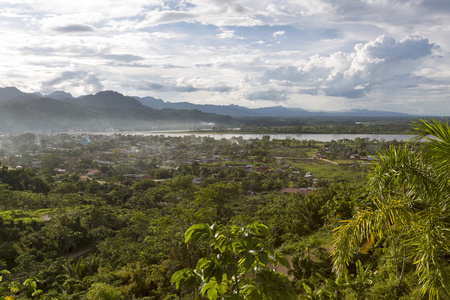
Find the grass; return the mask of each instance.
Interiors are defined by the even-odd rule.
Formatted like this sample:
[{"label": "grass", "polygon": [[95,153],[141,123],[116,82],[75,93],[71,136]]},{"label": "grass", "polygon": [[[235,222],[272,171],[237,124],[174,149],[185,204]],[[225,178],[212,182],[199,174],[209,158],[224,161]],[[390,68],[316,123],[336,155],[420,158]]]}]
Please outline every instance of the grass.
[{"label": "grass", "polygon": [[324,161],[318,160],[306,160],[302,161],[296,161],[291,164],[294,168],[303,170],[305,172],[309,172],[314,175],[314,178],[321,179],[330,182],[342,182],[344,181],[349,182],[362,181],[366,177],[367,171],[371,166],[363,166],[353,167],[349,165],[335,165]]}]

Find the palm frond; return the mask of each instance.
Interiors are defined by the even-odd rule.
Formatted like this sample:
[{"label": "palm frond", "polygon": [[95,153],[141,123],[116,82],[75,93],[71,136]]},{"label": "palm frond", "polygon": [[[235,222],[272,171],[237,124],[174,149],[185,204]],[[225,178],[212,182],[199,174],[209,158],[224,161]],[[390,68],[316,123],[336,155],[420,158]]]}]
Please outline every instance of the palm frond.
[{"label": "palm frond", "polygon": [[450,245],[448,242],[450,239],[450,228],[446,214],[440,214],[437,207],[436,211],[432,210],[423,213],[417,218],[418,222],[414,225],[415,229],[407,246],[412,248],[412,253],[411,259],[416,266],[416,273],[418,276],[422,294],[428,293],[430,299],[446,299],[450,298],[450,272],[447,258],[450,253]]},{"label": "palm frond", "polygon": [[425,148],[424,157],[442,171],[446,173],[450,172],[449,164],[450,160],[450,126],[447,120],[445,123],[431,118],[429,121],[425,120],[421,120],[417,122],[414,122],[413,133],[417,135],[412,140],[416,141],[425,140]]},{"label": "palm frond", "polygon": [[331,253],[333,260],[333,270],[341,277],[347,275],[347,267],[355,250],[367,242],[374,238],[381,239],[392,234],[395,226],[408,227],[411,221],[410,211],[403,200],[398,200],[390,199],[388,202],[377,199],[373,199],[375,209],[371,208],[357,212],[351,220],[342,221],[343,224],[335,229],[333,235],[334,242]]},{"label": "palm frond", "polygon": [[448,181],[439,171],[423,161],[421,153],[412,153],[408,144],[401,148],[397,148],[391,147],[385,151],[379,152],[379,159],[370,173],[368,177],[368,188],[372,195],[376,197],[382,198],[388,195],[395,197],[406,197],[412,201],[417,200],[428,202],[436,198],[436,195],[448,190]]}]

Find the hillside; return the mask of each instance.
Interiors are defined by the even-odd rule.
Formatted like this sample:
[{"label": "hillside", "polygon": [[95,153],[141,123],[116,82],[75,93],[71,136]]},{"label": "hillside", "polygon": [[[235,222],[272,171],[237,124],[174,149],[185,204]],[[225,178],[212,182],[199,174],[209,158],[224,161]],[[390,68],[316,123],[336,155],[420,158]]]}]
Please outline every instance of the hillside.
[{"label": "hillside", "polygon": [[66,100],[62,101],[48,98],[40,98],[22,101],[13,101],[0,104],[0,132],[8,133],[29,131],[38,132],[46,131],[57,132],[70,130],[101,131],[113,129],[118,130],[150,130],[161,129],[198,128],[203,123],[226,124],[232,124],[234,120],[230,117],[204,113],[197,110],[187,111],[166,109],[162,110],[157,110],[144,106],[132,98],[126,97],[132,104],[119,104],[120,98],[112,98],[113,105],[108,105],[104,102],[110,100],[106,97],[100,98],[88,97],[94,102],[90,103],[85,100],[85,107]]},{"label": "hillside", "polygon": [[411,117],[411,115],[395,112],[361,109],[353,109],[346,111],[334,112],[320,111],[314,112],[299,108],[291,108],[280,106],[257,108],[249,108],[237,105],[225,105],[199,104],[195,104],[187,102],[164,102],[163,100],[150,97],[138,98],[140,97],[134,97],[137,99],[144,105],[157,109],[169,108],[176,109],[196,109],[208,113],[213,113],[223,115],[228,115],[234,117],[286,117],[290,118],[309,117],[358,117],[362,116],[367,117]]},{"label": "hillside", "polygon": [[[292,108],[279,106],[256,108],[249,108],[233,104],[229,105],[197,104],[186,102],[169,102],[149,96],[145,97],[130,97],[114,91],[103,91],[99,92],[94,95],[85,95],[75,98],[69,93],[62,91],[56,91],[45,96],[46,97],[88,107],[117,107],[128,108],[132,107],[141,109],[145,106],[153,109],[196,110],[206,113],[235,117],[282,117],[286,118],[313,117],[413,117],[410,115],[396,112],[362,109],[352,109],[345,111],[334,112],[324,111],[310,111],[300,108]],[[14,87],[7,87],[5,88],[0,88],[0,103],[5,102],[29,100],[44,97],[41,93],[24,93]]]}]

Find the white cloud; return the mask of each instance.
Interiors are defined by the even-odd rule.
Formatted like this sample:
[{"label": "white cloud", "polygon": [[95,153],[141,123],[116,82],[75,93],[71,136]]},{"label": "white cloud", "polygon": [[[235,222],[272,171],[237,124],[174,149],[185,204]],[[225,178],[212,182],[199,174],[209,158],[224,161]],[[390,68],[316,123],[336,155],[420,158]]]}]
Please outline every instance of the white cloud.
[{"label": "white cloud", "polygon": [[401,109],[401,104],[411,112],[422,110],[432,112],[433,106],[425,103],[439,104],[441,108],[433,111],[446,111],[450,115],[450,105],[443,100],[450,95],[450,30],[448,26],[449,5],[440,0],[413,0],[409,1],[367,0],[362,1],[306,0],[262,1],[242,0],[141,0],[119,1],[110,0],[48,1],[35,0],[19,1],[5,0],[0,8],[0,66],[0,74],[3,84],[14,85],[26,91],[55,88],[65,89],[75,95],[103,88],[134,95],[146,96],[150,92],[167,101],[189,101],[198,103],[247,104],[255,107],[282,103],[299,107],[316,108],[320,105],[332,109],[350,105],[362,107],[374,105]]},{"label": "white cloud", "polygon": [[417,37],[411,37],[398,42],[389,36],[382,35],[375,40],[364,44],[356,44],[354,52],[348,53],[337,52],[327,56],[314,55],[307,60],[297,62],[296,67],[290,66],[273,68],[266,71],[255,84],[264,84],[277,82],[281,85],[291,85],[299,88],[299,93],[316,94],[322,93],[327,96],[337,97],[356,98],[366,97],[372,88],[380,88],[395,81],[397,83],[406,82],[412,77],[411,73],[420,69],[424,60],[431,56],[433,49],[437,47],[427,40]]},{"label": "white cloud", "polygon": [[275,31],[277,32],[273,33],[273,37],[278,38],[276,37],[281,36],[285,34],[287,32],[283,31]]},{"label": "white cloud", "polygon": [[74,71],[67,71],[62,73],[58,76],[48,81],[42,82],[41,88],[44,93],[48,93],[52,92],[56,90],[75,91],[76,94],[92,94],[100,91],[104,89],[102,82],[98,74],[92,72]]},{"label": "white cloud", "polygon": [[226,30],[222,29],[222,32],[216,35],[220,38],[223,39],[236,39],[245,40],[246,38],[236,35],[234,31],[232,30]]}]

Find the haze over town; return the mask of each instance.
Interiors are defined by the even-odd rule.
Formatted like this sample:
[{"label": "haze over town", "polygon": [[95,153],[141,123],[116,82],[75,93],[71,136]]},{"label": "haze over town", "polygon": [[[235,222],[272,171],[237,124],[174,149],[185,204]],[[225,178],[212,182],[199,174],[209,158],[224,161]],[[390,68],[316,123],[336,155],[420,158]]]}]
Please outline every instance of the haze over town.
[{"label": "haze over town", "polygon": [[7,1],[0,5],[0,36],[2,43],[0,50],[0,81],[2,87],[14,86],[25,92],[51,93],[56,90],[63,90],[77,96],[111,89],[132,96],[151,96],[173,102],[187,101],[198,104],[237,104],[252,108],[278,105],[324,111],[348,110],[352,108],[382,110],[424,115],[450,115],[449,88],[450,4],[447,0],[355,1],[308,0],[284,1],[203,1],[199,0],[181,1],[132,0],[128,1]]}]

